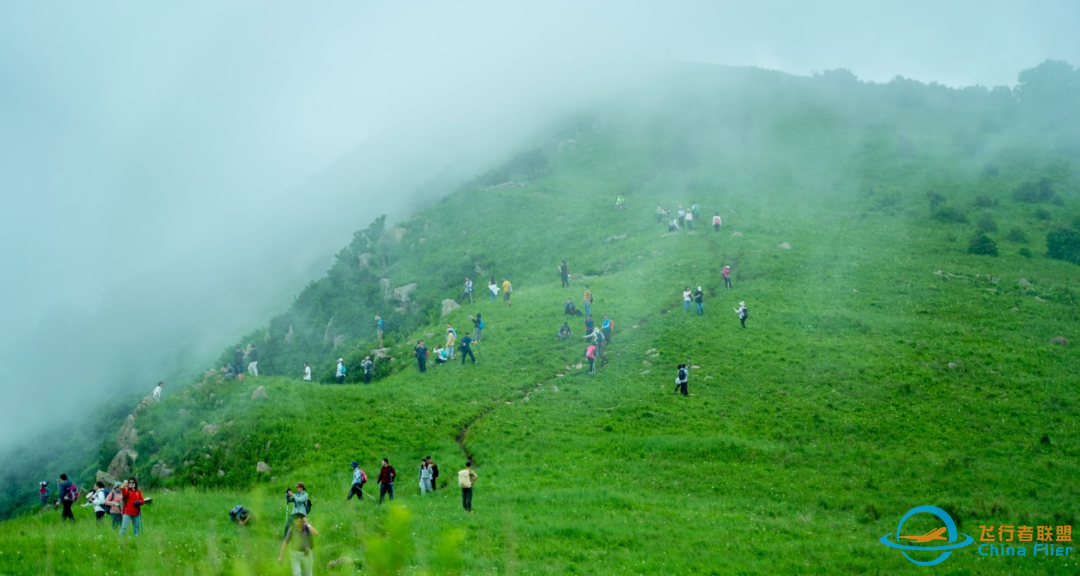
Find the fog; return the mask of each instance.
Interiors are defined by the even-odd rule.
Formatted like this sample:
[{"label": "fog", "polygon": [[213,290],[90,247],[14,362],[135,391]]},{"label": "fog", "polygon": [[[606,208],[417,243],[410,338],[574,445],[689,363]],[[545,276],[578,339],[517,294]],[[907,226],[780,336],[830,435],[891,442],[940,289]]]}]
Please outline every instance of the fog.
[{"label": "fog", "polygon": [[0,386],[7,397],[20,397],[20,409],[0,420],[0,447],[90,411],[108,397],[151,388],[158,379],[183,376],[206,366],[220,349],[283,308],[300,287],[324,272],[336,250],[380,213],[398,219],[515,152],[518,146],[570,111],[632,85],[671,61],[756,66],[800,74],[845,67],[869,82],[899,76],[951,85],[1014,85],[1017,72],[1049,58],[1080,62],[1080,41],[1072,29],[1080,19],[1080,5],[1070,1],[1029,3],[839,2],[542,2],[525,6],[500,2],[434,3],[321,2],[315,5],[245,1],[170,4],[120,1],[105,3],[0,3],[0,267]]}]

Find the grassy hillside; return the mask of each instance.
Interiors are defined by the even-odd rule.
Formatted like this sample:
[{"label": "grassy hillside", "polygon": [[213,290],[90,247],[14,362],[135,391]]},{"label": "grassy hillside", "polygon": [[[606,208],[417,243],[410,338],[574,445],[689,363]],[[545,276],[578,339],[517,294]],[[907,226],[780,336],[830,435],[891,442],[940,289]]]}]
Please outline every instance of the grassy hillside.
[{"label": "grassy hillside", "polygon": [[[272,574],[282,525],[283,488],[303,480],[316,500],[317,568],[343,555],[355,560],[339,573],[540,574],[901,574],[920,569],[876,541],[917,504],[942,506],[976,540],[982,525],[1076,525],[1080,444],[1075,345],[1053,345],[1052,337],[1077,338],[1076,264],[1046,257],[1048,233],[1077,227],[1078,158],[1067,145],[1072,132],[1035,129],[1025,107],[1006,91],[949,90],[905,81],[867,86],[837,72],[810,79],[757,71],[691,67],[676,71],[646,90],[583,113],[538,139],[536,146],[405,222],[395,244],[359,236],[330,273],[266,328],[266,376],[239,383],[209,378],[139,416],[138,468],[155,499],[142,540],[120,542],[82,515],[76,526],[58,526],[55,513],[0,524],[0,574]],[[402,312],[376,383],[339,386],[302,383],[293,376],[307,357],[324,379],[339,354],[354,364],[375,345],[367,317],[379,312],[382,276],[398,286],[417,281],[414,304]],[[435,366],[418,375],[409,351],[417,339],[442,340],[439,301],[457,297],[466,273],[477,281],[477,300],[446,318],[464,335],[471,315],[481,311],[487,325],[475,364]],[[566,296],[580,304],[585,283],[593,289],[595,318],[608,313],[616,322],[614,341],[595,376],[584,371],[581,318],[570,319],[576,337],[566,343],[555,340]],[[952,574],[1074,573],[1076,557],[989,558],[969,547],[938,568]],[[344,501],[353,458],[373,477],[384,455],[399,469],[398,509]],[[654,220],[654,204],[690,206],[725,218],[720,233],[702,223],[673,235]],[[476,514],[464,515],[453,479],[468,453],[477,461]],[[417,460],[430,453],[441,467],[440,491],[421,499],[415,482]],[[487,300],[484,288],[489,274],[514,282],[513,306]],[[706,289],[705,316],[683,313],[681,291],[686,284]],[[238,502],[253,508],[259,523],[241,531],[228,524],[227,511]],[[672,395],[676,364],[691,364],[690,398]],[[355,308],[334,320],[344,342],[325,343],[327,318],[350,302]],[[996,243],[998,257],[968,252],[980,232]],[[561,289],[555,265],[564,258],[578,277]],[[362,269],[351,250],[371,250],[384,262]],[[744,330],[732,309],[742,299],[751,311]],[[149,477],[158,461],[176,470],[167,480]],[[723,288],[721,266],[733,266],[734,288]],[[620,193],[629,199],[628,210],[611,208]],[[255,386],[266,386],[267,400],[251,400]]]}]

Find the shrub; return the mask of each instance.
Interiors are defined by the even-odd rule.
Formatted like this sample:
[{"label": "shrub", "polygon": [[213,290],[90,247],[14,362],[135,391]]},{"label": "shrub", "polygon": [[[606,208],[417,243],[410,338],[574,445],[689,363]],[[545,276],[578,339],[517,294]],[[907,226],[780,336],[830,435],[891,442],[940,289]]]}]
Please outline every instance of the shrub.
[{"label": "shrub", "polygon": [[945,197],[931,190],[927,192],[927,197],[930,204],[930,208],[933,210],[945,203]]},{"label": "shrub", "polygon": [[1080,232],[1071,229],[1059,228],[1048,233],[1047,238],[1047,255],[1048,257],[1069,262],[1080,265]]},{"label": "shrub", "polygon": [[1051,219],[1052,215],[1048,210],[1042,209],[1037,209],[1034,213],[1034,217],[1038,220],[1043,221],[1047,221]]},{"label": "shrub", "polygon": [[1032,203],[1050,202],[1054,200],[1056,196],[1052,183],[1048,178],[1044,178],[1037,183],[1030,181],[1021,184],[1015,188],[1012,194],[1013,199],[1019,202]]},{"label": "shrub", "polygon": [[976,207],[981,208],[993,208],[999,205],[997,199],[990,197],[986,195],[980,195],[975,198],[974,203]]},{"label": "shrub", "polygon": [[1029,248],[1025,247],[1019,250],[1019,255],[1025,258],[1029,258],[1033,257],[1033,254]]},{"label": "shrub", "polygon": [[957,208],[946,206],[941,206],[933,211],[932,218],[940,222],[949,223],[966,223],[967,219],[966,214],[961,210]]},{"label": "shrub", "polygon": [[997,232],[998,226],[993,217],[989,214],[985,214],[978,220],[978,230],[981,232]]},{"label": "shrub", "polygon": [[995,242],[983,233],[979,233],[971,242],[968,249],[968,253],[972,254],[993,256],[996,257],[999,253]]},{"label": "shrub", "polygon": [[1010,229],[1005,238],[1009,241],[1015,243],[1024,243],[1028,242],[1028,238],[1025,232],[1019,228],[1015,227]]}]

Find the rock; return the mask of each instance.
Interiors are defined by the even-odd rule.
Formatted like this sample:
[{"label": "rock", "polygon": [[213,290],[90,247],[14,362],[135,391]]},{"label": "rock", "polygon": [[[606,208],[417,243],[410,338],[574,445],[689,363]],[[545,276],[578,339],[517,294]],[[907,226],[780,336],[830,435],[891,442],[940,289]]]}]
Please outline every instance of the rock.
[{"label": "rock", "polygon": [[942,270],[936,270],[933,274],[941,276],[945,275],[944,274]]},{"label": "rock", "polygon": [[662,255],[663,254],[659,251],[655,250],[651,253],[653,257],[658,257]]},{"label": "rock", "polygon": [[1022,287],[1030,287],[1034,285],[1025,278],[1023,278],[1019,281],[1018,285]]},{"label": "rock", "polygon": [[417,283],[414,282],[400,287],[394,288],[391,294],[394,299],[402,303],[409,303],[411,294],[417,289]]},{"label": "rock", "polygon": [[406,230],[400,227],[392,227],[387,229],[386,229],[378,241],[381,244],[397,244],[401,242],[406,232]]},{"label": "rock", "polygon": [[266,462],[258,461],[256,469],[258,473],[267,474],[271,472],[271,468]]},{"label": "rock", "polygon": [[778,248],[787,250],[791,249],[791,245],[786,242],[784,242],[780,244],[779,243]]},{"label": "rock", "polygon": [[1009,311],[1014,313],[1019,312],[1019,308],[1017,307],[1011,307]]},{"label": "rock", "polygon": [[217,472],[217,476],[220,477],[224,477],[226,473],[225,472],[224,470],[220,469]]},{"label": "rock", "polygon": [[117,445],[119,450],[128,450],[133,449],[138,440],[138,436],[137,431],[134,426],[135,422],[135,415],[129,415],[122,426],[117,437]]},{"label": "rock", "polygon": [[114,457],[108,468],[108,474],[115,478],[128,478],[131,473],[130,463],[133,459],[129,450],[120,450]]},{"label": "rock", "polygon": [[650,365],[653,363],[648,360],[644,360],[641,362],[645,365]]},{"label": "rock", "polygon": [[287,332],[284,337],[284,341],[287,343],[291,343],[294,338],[294,333],[293,326],[290,324]]},{"label": "rock", "polygon": [[102,482],[107,488],[112,489],[119,480],[115,477],[107,472],[101,470],[97,470],[95,477],[95,482]]},{"label": "rock", "polygon": [[186,468],[191,466],[195,464],[195,461],[189,460],[185,460],[182,464],[182,466]]},{"label": "rock", "polygon": [[185,418],[188,414],[188,410],[186,409],[179,409],[178,412],[178,417],[183,418]]},{"label": "rock", "polygon": [[441,314],[441,318],[444,318],[448,315],[455,310],[461,307],[457,302],[451,299],[444,299],[442,302]]},{"label": "rock", "polygon": [[170,468],[163,462],[158,461],[152,468],[151,471],[151,475],[157,478],[167,478],[172,474],[174,470]]},{"label": "rock", "polygon": [[483,270],[479,264],[476,264],[474,268],[474,272],[477,276],[481,278],[487,275],[484,270]]},{"label": "rock", "polygon": [[992,277],[989,281],[993,284],[999,284],[1001,280],[997,277]]},{"label": "rock", "polygon": [[389,358],[389,348],[383,347],[385,348],[378,348],[370,350],[370,355],[373,360],[384,359]]},{"label": "rock", "polygon": [[391,292],[391,283],[390,279],[386,278],[379,279],[379,286],[383,293],[385,300],[389,300]]},{"label": "rock", "polygon": [[1057,336],[1050,339],[1050,342],[1057,345],[1069,345],[1069,340],[1062,336]]},{"label": "rock", "polygon": [[646,375],[651,373],[651,370],[644,370],[639,373],[642,375]]},{"label": "rock", "polygon": [[202,432],[208,434],[212,435],[219,431],[220,426],[215,424],[207,424],[202,428]]},{"label": "rock", "polygon": [[269,343],[272,339],[272,338],[268,329],[265,334],[263,339],[264,343]]},{"label": "rock", "polygon": [[263,400],[267,398],[266,391],[264,386],[259,386],[252,394],[251,400]]},{"label": "rock", "polygon": [[742,237],[743,235],[743,233],[739,232],[734,232],[730,235],[733,237]]},{"label": "rock", "polygon": [[327,569],[331,570],[335,569],[339,567],[343,567],[354,566],[355,562],[351,557],[344,556],[334,560],[330,561],[327,565]]},{"label": "rock", "polygon": [[552,385],[554,386],[551,386],[551,390],[554,392],[558,392],[561,390],[557,387],[559,386]]},{"label": "rock", "polygon": [[614,241],[625,240],[628,236],[627,232],[622,234],[610,236],[604,240],[605,243],[609,243]]},{"label": "rock", "polygon": [[953,362],[949,362],[947,365],[949,369],[955,369],[959,367],[958,363]]},{"label": "rock", "polygon": [[370,267],[371,261],[374,256],[372,253],[364,253],[358,255],[358,264],[360,269],[366,269]]},{"label": "rock", "polygon": [[576,280],[584,280],[585,276],[584,275],[579,273],[575,273],[570,275],[570,278]]},{"label": "rock", "polygon": [[1035,296],[1034,299],[1037,302],[1045,302],[1048,301],[1038,296]]},{"label": "rock", "polygon": [[346,336],[341,334],[338,335],[333,338],[333,348],[335,349],[345,344],[346,340]]},{"label": "rock", "polygon": [[144,397],[136,407],[134,411],[134,415],[136,416],[153,405],[154,403],[152,396],[148,395]]}]

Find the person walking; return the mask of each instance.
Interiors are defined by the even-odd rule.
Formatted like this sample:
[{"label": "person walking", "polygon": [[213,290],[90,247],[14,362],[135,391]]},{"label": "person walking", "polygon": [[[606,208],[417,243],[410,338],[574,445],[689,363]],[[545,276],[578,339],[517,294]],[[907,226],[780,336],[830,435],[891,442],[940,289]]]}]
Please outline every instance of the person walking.
[{"label": "person walking", "polygon": [[[310,496],[306,491],[306,485],[302,482],[297,482],[295,494],[291,489],[286,489],[286,499],[287,507],[291,504],[290,518],[300,515],[306,517],[310,512],[312,505]],[[288,519],[285,528],[285,533],[288,533],[289,526]]]},{"label": "person walking", "polygon": [[257,348],[253,345],[249,345],[249,350],[247,355],[248,361],[247,372],[254,377],[258,377],[258,370],[257,366],[258,360],[258,353]]},{"label": "person walking", "polygon": [[108,510],[112,520],[111,528],[117,530],[120,528],[123,514],[123,497],[120,491],[122,487],[122,483],[116,482],[106,499],[106,503],[109,507]]},{"label": "person walking", "polygon": [[361,501],[363,501],[363,490],[364,484],[368,481],[366,473],[359,467],[359,463],[354,460],[351,464],[353,475],[349,493],[347,497],[347,501],[356,496]]},{"label": "person walking", "polygon": [[421,460],[418,480],[421,496],[431,491],[432,473],[426,458]]},{"label": "person walking", "polygon": [[606,343],[610,344],[612,340],[611,336],[613,327],[613,321],[606,315],[604,315],[602,321],[601,327],[603,332]]},{"label": "person walking", "polygon": [[569,275],[568,266],[566,260],[562,260],[559,266],[559,271],[562,283],[563,288],[569,287]]},{"label": "person walking", "polygon": [[681,228],[685,227],[686,214],[686,210],[679,206],[678,207],[677,216],[679,227]]},{"label": "person walking", "polygon": [[462,304],[467,297],[471,305],[473,302],[472,294],[473,292],[473,283],[471,279],[466,275],[463,287],[463,292],[457,303]]},{"label": "person walking", "polygon": [[49,497],[51,493],[47,481],[41,481],[39,484],[39,495],[42,508],[48,506],[49,502]]},{"label": "person walking", "polygon": [[122,518],[119,535],[124,536],[127,528],[130,524],[134,536],[138,537],[141,533],[141,508],[145,505],[150,503],[153,499],[144,499],[143,495],[139,488],[137,478],[131,477],[124,484],[121,488],[121,495],[124,503]]},{"label": "person walking", "polygon": [[428,355],[428,350],[424,345],[423,340],[419,340],[414,350],[418,365],[419,372],[424,373],[426,372],[426,363]]},{"label": "person walking", "polygon": [[687,211],[685,218],[685,223],[687,231],[692,231],[692,227],[695,216],[692,211]]},{"label": "person walking", "polygon": [[472,469],[472,462],[467,460],[465,469],[459,471],[458,476],[459,487],[462,489],[462,499],[464,510],[472,514],[473,489],[478,477],[476,473]]},{"label": "person walking", "polygon": [[370,384],[373,368],[373,363],[370,356],[366,356],[361,364],[364,374],[364,384]]},{"label": "person walking", "polygon": [[695,312],[699,315],[704,315],[703,306],[703,297],[704,295],[702,287],[699,285],[694,293]]},{"label": "person walking", "polygon": [[462,338],[460,343],[461,349],[461,364],[464,365],[467,357],[471,358],[474,365],[477,363],[471,347],[472,339],[467,335]]},{"label": "person walking", "polygon": [[311,370],[309,364],[305,361],[302,376],[302,380],[310,382],[311,380]]},{"label": "person walking", "polygon": [[338,384],[343,384],[345,380],[347,373],[347,369],[344,363],[343,358],[338,358],[337,365],[335,373],[335,379]]},{"label": "person walking", "polygon": [[152,395],[151,395],[154,402],[160,402],[162,394],[163,388],[163,382],[159,381],[157,385],[153,390]]},{"label": "person walking", "polygon": [[454,349],[457,336],[455,331],[449,322],[447,325],[447,333],[445,347],[448,353],[448,357],[452,359],[454,356]]},{"label": "person walking", "polygon": [[679,364],[677,373],[675,391],[677,393],[681,392],[682,396],[688,396],[688,370],[686,364]]},{"label": "person walking", "polygon": [[499,291],[499,287],[496,280],[495,275],[491,275],[488,286],[490,295],[490,301],[495,302]]},{"label": "person walking", "polygon": [[431,483],[431,490],[435,491],[437,487],[437,482],[439,475],[439,470],[437,465],[433,461],[432,457],[430,455],[426,457],[427,463],[428,461],[428,466],[431,471],[432,476]]},{"label": "person walking", "polygon": [[385,496],[389,495],[390,500],[394,501],[394,492],[393,487],[396,476],[396,472],[394,468],[390,466],[387,458],[383,458],[382,465],[378,480],[380,487],[379,503],[381,504]]},{"label": "person walking", "polygon": [[656,207],[655,212],[657,223],[662,223],[667,214],[666,215],[666,211],[662,208],[660,204],[657,204]]},{"label": "person walking", "polygon": [[692,304],[692,292],[690,286],[685,286],[683,294],[684,306],[684,312],[691,312]]},{"label": "person walking", "polygon": [[472,338],[474,342],[480,343],[482,339],[482,332],[484,328],[484,323],[480,313],[477,313],[477,315],[471,319],[474,325],[474,330]]},{"label": "person walking", "polygon": [[72,512],[72,505],[78,498],[78,488],[75,483],[69,480],[67,474],[61,474],[58,486],[58,500],[56,504],[61,506],[61,521],[69,520],[74,521],[74,516]]},{"label": "person walking", "polygon": [[510,301],[512,292],[512,286],[508,279],[504,277],[502,285],[504,303],[508,306],[512,305]]},{"label": "person walking", "polygon": [[377,315],[375,317],[375,324],[378,344],[379,348],[384,348],[383,340],[383,336],[385,324],[383,319]]},{"label": "person walking", "polygon": [[585,320],[585,334],[591,334],[593,330],[595,325],[591,315],[588,315]]},{"label": "person walking", "polygon": [[245,355],[243,351],[240,347],[238,347],[234,352],[234,360],[232,365],[237,375],[237,381],[243,381],[244,377],[244,368],[243,370]]},{"label": "person walking", "polygon": [[103,482],[99,481],[95,483],[94,490],[87,496],[88,506],[92,506],[94,511],[96,520],[100,521],[108,512],[109,507],[106,503],[109,493]]},{"label": "person walking", "polygon": [[692,206],[690,210],[690,214],[692,214],[693,218],[696,220],[700,219],[700,206],[695,202],[697,201],[692,201]]},{"label": "person walking", "polygon": [[730,266],[725,265],[722,270],[722,275],[726,289],[732,289],[731,270]]},{"label": "person walking", "polygon": [[286,530],[283,543],[279,553],[278,562],[282,562],[285,551],[291,542],[290,563],[293,576],[313,576],[313,568],[314,562],[312,537],[319,532],[310,524],[306,515],[296,514],[290,517]]},{"label": "person walking", "polygon": [[589,363],[589,374],[595,373],[595,366],[596,352],[597,348],[594,344],[590,344],[586,349],[585,356]]},{"label": "person walking", "polygon": [[588,285],[584,287],[583,302],[584,314],[588,317],[591,313],[591,305],[593,301],[593,296]]},{"label": "person walking", "polygon": [[738,314],[742,328],[745,328],[745,322],[748,317],[748,311],[744,301],[740,301],[739,307],[733,310]]},{"label": "person walking", "polygon": [[721,228],[722,224],[721,218],[717,211],[714,215],[712,221],[713,227],[715,232],[719,232]]}]

